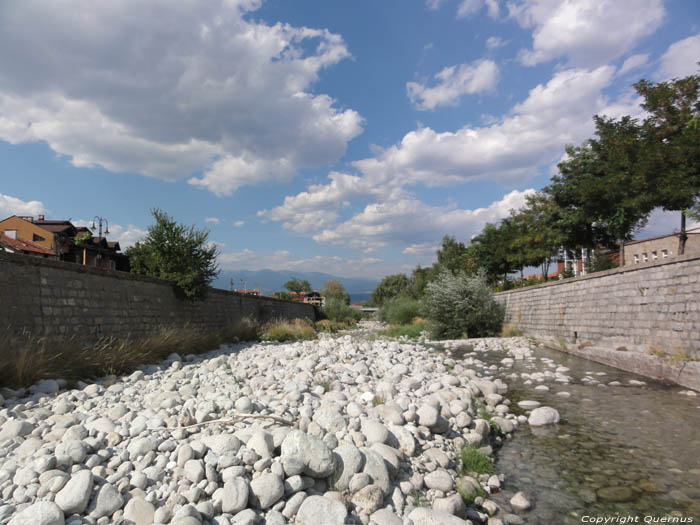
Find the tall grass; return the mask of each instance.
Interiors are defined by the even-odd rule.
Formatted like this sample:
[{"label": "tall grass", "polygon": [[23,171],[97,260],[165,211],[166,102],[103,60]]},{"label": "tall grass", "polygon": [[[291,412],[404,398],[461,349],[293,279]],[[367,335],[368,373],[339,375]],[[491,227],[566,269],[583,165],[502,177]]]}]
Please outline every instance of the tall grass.
[{"label": "tall grass", "polygon": [[267,341],[286,341],[309,340],[315,339],[316,333],[313,323],[306,319],[296,319],[292,321],[284,320],[277,320],[267,323],[263,328],[261,335],[261,339]]},{"label": "tall grass", "polygon": [[393,325],[382,331],[378,334],[394,338],[399,338],[404,336],[410,339],[417,339],[420,337],[421,333],[428,330],[427,324],[423,322],[418,322],[408,325]]},{"label": "tall grass", "polygon": [[198,354],[213,350],[226,343],[259,339],[259,329],[254,320],[244,319],[215,332],[198,330],[191,327],[173,328],[162,328],[151,336],[142,338],[127,337],[123,338],[107,337],[90,346],[71,338],[57,342],[50,342],[43,338],[25,334],[17,344],[11,344],[7,341],[0,342],[0,385],[15,388],[28,386],[42,379],[59,378],[71,381],[101,377],[107,375],[119,375],[131,372],[140,365],[160,361],[172,353],[185,354]]}]

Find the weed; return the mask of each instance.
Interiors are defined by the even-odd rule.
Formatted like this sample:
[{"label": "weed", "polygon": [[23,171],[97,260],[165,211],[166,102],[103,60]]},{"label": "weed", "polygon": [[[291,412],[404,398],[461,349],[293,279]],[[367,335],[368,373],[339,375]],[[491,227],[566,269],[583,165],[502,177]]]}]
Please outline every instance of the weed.
[{"label": "weed", "polygon": [[512,337],[518,337],[523,336],[523,332],[513,324],[504,324],[501,331],[501,337],[507,338]]},{"label": "weed", "polygon": [[179,328],[162,328],[149,337],[141,338],[126,337],[122,338],[110,337],[104,338],[91,345],[81,344],[74,338],[48,344],[45,338],[38,338],[27,334],[12,347],[6,342],[0,342],[0,355],[5,356],[0,362],[0,386],[26,387],[41,379],[52,378],[61,378],[70,382],[105,376],[126,374],[147,363],[153,363],[166,358],[170,353],[187,354],[198,354],[217,349],[221,344],[245,340],[257,339],[258,327],[252,320],[244,319],[217,332],[198,330],[187,326]]},{"label": "weed", "polygon": [[659,357],[661,358],[666,356],[663,346],[657,343],[652,343],[648,345],[646,352],[647,355]]},{"label": "weed", "polygon": [[393,325],[379,333],[382,335],[395,338],[406,337],[410,339],[416,339],[420,337],[421,333],[427,330],[427,325],[423,322],[417,322],[409,325]]},{"label": "weed", "polygon": [[423,492],[417,489],[414,489],[409,492],[408,496],[412,498],[414,502],[415,507],[429,507],[429,502]]},{"label": "weed", "polygon": [[567,350],[568,352],[568,347],[566,341],[563,337],[559,336],[558,338],[557,336],[557,340],[561,349],[566,352]]},{"label": "weed", "polygon": [[386,400],[384,396],[380,394],[376,394],[378,395],[375,395],[372,401],[372,405],[375,407],[382,405],[386,403]]},{"label": "weed", "polygon": [[462,475],[466,475],[470,473],[487,474],[492,474],[494,470],[493,464],[490,458],[475,446],[466,446],[461,449],[459,456],[459,473]]},{"label": "weed", "polygon": [[332,389],[332,382],[324,379],[325,380],[315,380],[314,383],[315,385],[323,387],[325,393],[326,392],[330,392]]},{"label": "weed", "polygon": [[456,490],[461,497],[464,502],[468,505],[472,505],[477,497],[486,498],[488,497],[488,495],[481,485],[474,483],[476,484],[470,484],[467,486],[462,485],[462,486],[457,485]]},{"label": "weed", "polygon": [[694,357],[687,355],[684,349],[679,347],[675,347],[673,356],[670,359],[670,361],[675,363],[678,362],[688,362],[697,361],[698,359]]},{"label": "weed", "polygon": [[593,346],[593,343],[589,341],[585,342],[584,342],[578,345],[578,349],[581,350],[586,349],[584,348],[589,347]]},{"label": "weed", "polygon": [[312,322],[306,319],[296,319],[292,321],[284,320],[277,320],[267,323],[262,329],[261,339],[267,341],[286,341],[309,340],[315,339],[316,333]]}]

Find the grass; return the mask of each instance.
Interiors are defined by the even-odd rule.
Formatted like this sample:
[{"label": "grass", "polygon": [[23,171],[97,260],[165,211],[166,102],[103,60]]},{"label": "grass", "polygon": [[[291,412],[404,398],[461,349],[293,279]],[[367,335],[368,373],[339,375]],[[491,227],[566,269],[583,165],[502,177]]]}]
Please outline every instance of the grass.
[{"label": "grass", "polygon": [[332,382],[328,380],[320,380],[320,379],[314,381],[314,385],[321,386],[324,390],[324,392],[330,392],[332,389]]},{"label": "grass", "polygon": [[121,375],[129,373],[140,365],[160,361],[172,353],[184,354],[198,354],[213,350],[226,343],[258,339],[258,327],[254,321],[244,319],[217,332],[197,330],[191,327],[173,328],[162,328],[153,335],[145,338],[104,338],[91,345],[80,344],[74,337],[61,342],[49,342],[44,338],[27,335],[17,344],[9,347],[6,342],[0,342],[0,355],[5,356],[0,363],[0,386],[15,388],[29,386],[42,379],[61,378],[70,382],[110,375]]},{"label": "grass", "polygon": [[505,434],[501,428],[497,423],[493,421],[493,415],[487,409],[485,404],[480,400],[476,400],[476,411],[478,417],[487,421],[491,429],[491,433],[497,436],[503,437]]},{"label": "grass", "polygon": [[325,319],[316,322],[316,329],[318,332],[329,333],[333,334],[338,332],[342,330],[346,330],[355,326],[358,323],[354,320],[350,321],[333,321],[329,319]]},{"label": "grass", "polygon": [[409,492],[408,496],[410,496],[414,501],[414,507],[429,507],[429,502],[424,493],[418,489],[414,489]]},{"label": "grass", "polygon": [[657,343],[652,343],[647,346],[646,354],[658,357],[666,357],[666,354],[664,350],[663,346]]},{"label": "grass", "polygon": [[458,470],[461,475],[467,475],[471,473],[486,474],[494,474],[494,467],[490,458],[475,446],[466,446],[461,449],[459,456],[459,465]]},{"label": "grass", "polygon": [[523,332],[514,325],[512,324],[504,324],[501,331],[501,337],[507,338],[512,337],[518,337],[523,336]]},{"label": "grass", "polygon": [[395,325],[409,325],[413,323],[415,319],[421,314],[422,306],[420,301],[404,297],[400,297],[392,300],[383,305],[378,312],[378,317],[380,321]]},{"label": "grass", "polygon": [[426,322],[417,322],[409,325],[393,325],[380,332],[380,335],[395,338],[406,337],[410,339],[416,339],[421,336],[421,332],[428,330]]},{"label": "grass", "polygon": [[288,341],[311,340],[316,339],[316,332],[311,321],[304,319],[296,319],[292,321],[284,320],[277,320],[269,322],[262,328],[261,339],[265,341]]}]

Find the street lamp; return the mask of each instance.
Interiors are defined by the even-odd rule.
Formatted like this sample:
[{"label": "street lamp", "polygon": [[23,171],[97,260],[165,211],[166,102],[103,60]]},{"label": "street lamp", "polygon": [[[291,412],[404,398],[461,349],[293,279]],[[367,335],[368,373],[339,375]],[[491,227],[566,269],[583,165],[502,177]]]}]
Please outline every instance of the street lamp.
[{"label": "street lamp", "polygon": [[104,230],[105,235],[110,233],[109,230],[108,223],[107,219],[99,216],[94,216],[91,228],[94,231],[96,228],[95,220],[96,218],[99,224],[99,237],[102,238],[103,231],[102,228],[103,222],[105,223],[106,227],[105,232]]}]

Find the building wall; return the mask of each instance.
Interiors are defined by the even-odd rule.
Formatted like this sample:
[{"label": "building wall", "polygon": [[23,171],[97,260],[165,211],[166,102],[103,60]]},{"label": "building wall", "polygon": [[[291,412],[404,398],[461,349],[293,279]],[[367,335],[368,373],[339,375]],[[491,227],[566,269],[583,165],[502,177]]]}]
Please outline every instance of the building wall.
[{"label": "building wall", "polygon": [[[54,234],[26,220],[20,218],[16,216],[12,216],[0,222],[0,233],[9,230],[17,230],[17,238],[37,245],[55,251],[54,240]],[[44,241],[33,241],[33,235],[36,234],[44,238]]]},{"label": "building wall", "polygon": [[[653,252],[657,253],[657,261],[663,259],[663,250],[667,250],[668,258],[677,256],[679,241],[679,237],[677,234],[626,244],[625,247],[625,265],[631,265],[643,263],[643,254],[647,254],[648,262],[654,262],[653,256]],[[688,231],[685,249],[685,255],[700,255],[700,230]],[[635,254],[638,258],[639,263],[635,263]]]},{"label": "building wall", "polygon": [[585,342],[611,348],[625,347],[628,351],[645,353],[662,351],[671,356],[680,352],[688,356],[700,359],[700,255],[685,255],[651,263],[633,265],[579,277],[496,294],[496,299],[506,306],[506,322],[516,325],[526,335],[553,337],[577,346]]},{"label": "building wall", "polygon": [[64,262],[0,252],[0,332],[6,340],[18,340],[23,330],[50,342],[72,337],[82,343],[89,343],[106,336],[125,337],[147,336],[162,327],[181,327],[187,324],[200,329],[216,330],[244,317],[251,317],[262,322],[277,318],[304,318],[315,319],[315,311],[311,305],[212,289],[205,301],[191,302],[177,298],[172,286],[164,281],[123,272],[108,271]]}]

